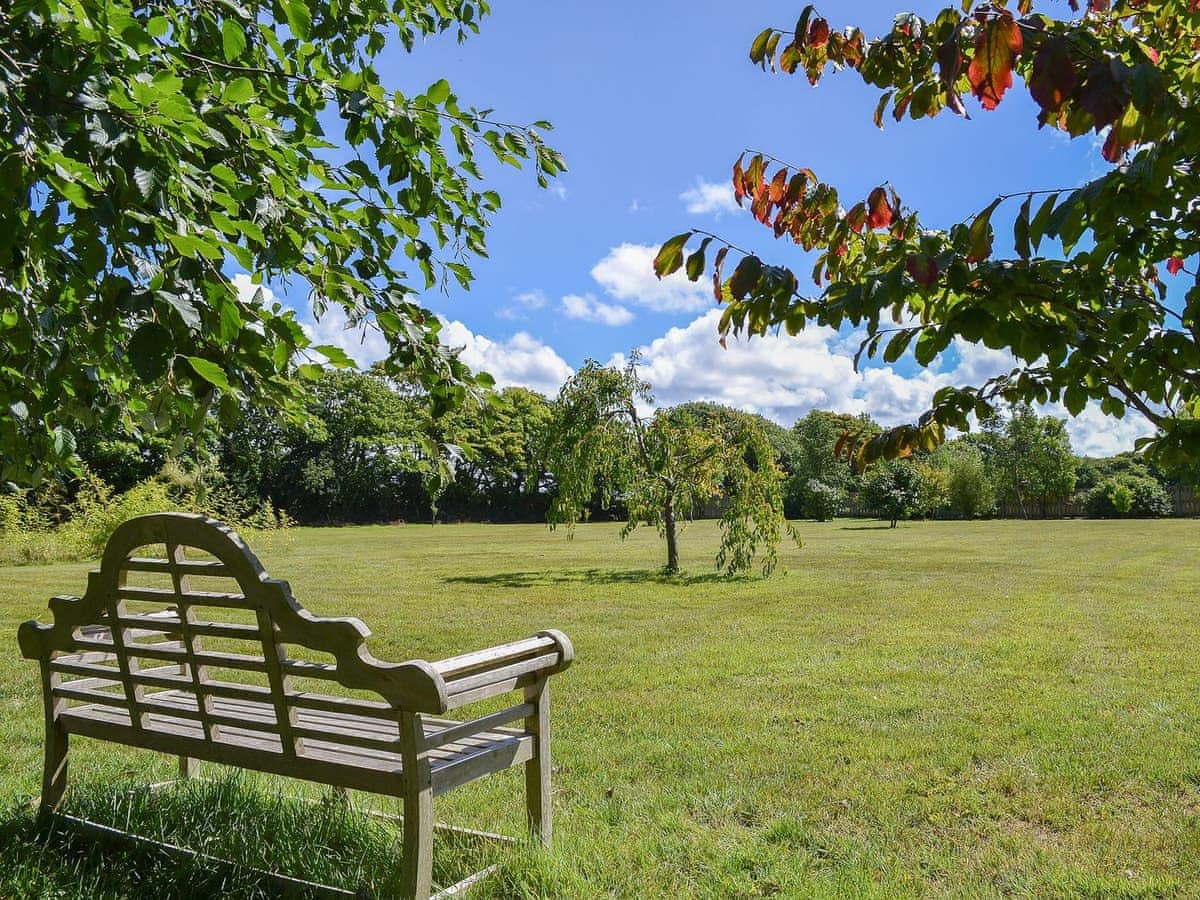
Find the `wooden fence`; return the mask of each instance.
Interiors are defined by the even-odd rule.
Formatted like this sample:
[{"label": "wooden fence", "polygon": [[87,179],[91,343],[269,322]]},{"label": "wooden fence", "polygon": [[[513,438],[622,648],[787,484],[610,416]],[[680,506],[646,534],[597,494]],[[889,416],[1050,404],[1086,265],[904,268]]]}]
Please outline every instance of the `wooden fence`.
[{"label": "wooden fence", "polygon": [[[1023,510],[1015,504],[999,503],[995,515],[999,518],[1068,518],[1083,517],[1085,513],[1082,498],[1077,496],[1048,504],[1043,510],[1039,504]],[[1193,489],[1181,486],[1171,486],[1165,488],[1172,504],[1174,517],[1193,517],[1200,516],[1200,495]],[[869,517],[873,514],[852,497],[846,505],[843,515],[854,517]]]}]

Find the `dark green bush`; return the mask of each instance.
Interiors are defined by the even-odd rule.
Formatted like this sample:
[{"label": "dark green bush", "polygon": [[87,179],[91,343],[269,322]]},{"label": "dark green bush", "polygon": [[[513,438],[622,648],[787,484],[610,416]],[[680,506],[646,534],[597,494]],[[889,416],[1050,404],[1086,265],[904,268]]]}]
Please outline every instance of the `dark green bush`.
[{"label": "dark green bush", "polygon": [[1103,480],[1085,494],[1084,507],[1086,516],[1097,518],[1113,518],[1122,517],[1153,518],[1170,516],[1173,512],[1173,505],[1165,489],[1152,478],[1132,475],[1117,475]]}]

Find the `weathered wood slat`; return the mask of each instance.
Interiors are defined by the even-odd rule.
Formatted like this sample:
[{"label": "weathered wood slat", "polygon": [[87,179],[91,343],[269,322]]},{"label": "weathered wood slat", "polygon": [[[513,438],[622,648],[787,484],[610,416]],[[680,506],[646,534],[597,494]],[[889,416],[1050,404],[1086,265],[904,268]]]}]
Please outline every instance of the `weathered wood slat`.
[{"label": "weathered wood slat", "polygon": [[286,658],[281,661],[281,667],[287,674],[299,677],[327,680],[338,680],[337,666],[331,664]]},{"label": "weathered wood slat", "polygon": [[452,696],[496,683],[503,682],[515,677],[529,673],[551,668],[558,663],[559,654],[555,652],[534,657],[514,663],[485,670],[466,676],[447,681],[447,689]]},{"label": "weathered wood slat", "polygon": [[260,602],[237,593],[215,592],[192,590],[182,594],[171,589],[136,587],[121,587],[116,590],[116,596],[121,599],[145,602],[159,602],[170,603],[182,598],[189,604],[210,607],[220,607],[245,610],[253,610],[261,606]]},{"label": "weathered wood slat", "polygon": [[432,663],[433,668],[447,680],[460,677],[479,669],[487,668],[502,664],[507,659],[517,659],[529,655],[543,653],[557,646],[553,638],[538,636],[470,653],[448,658]]},{"label": "weathered wood slat", "polygon": [[448,696],[448,704],[447,708],[451,710],[525,687],[536,682],[541,676],[535,671],[489,684],[472,690]]},{"label": "weathered wood slat", "polygon": [[[183,574],[216,577],[230,577],[233,573],[225,564],[218,560],[182,560],[176,564],[176,570]],[[171,574],[172,564],[170,560],[156,558],[130,557],[123,563],[123,568],[129,571],[137,571],[163,573]]]},{"label": "weathered wood slat", "polygon": [[[466,722],[453,724],[435,731],[426,733],[425,742],[427,747],[437,747],[464,738],[478,735],[482,732],[492,731],[495,727],[527,717],[535,710],[532,704],[524,703]],[[514,736],[521,734],[514,729],[508,733]]]},{"label": "weathered wood slat", "polygon": [[534,756],[533,740],[513,738],[461,756],[454,761],[433,770],[433,792],[435,796],[488,774],[525,762]]},{"label": "weathered wood slat", "polygon": [[397,722],[399,711],[388,704],[374,701],[309,692],[293,692],[287,694],[289,704],[303,709],[352,714],[384,721]]}]

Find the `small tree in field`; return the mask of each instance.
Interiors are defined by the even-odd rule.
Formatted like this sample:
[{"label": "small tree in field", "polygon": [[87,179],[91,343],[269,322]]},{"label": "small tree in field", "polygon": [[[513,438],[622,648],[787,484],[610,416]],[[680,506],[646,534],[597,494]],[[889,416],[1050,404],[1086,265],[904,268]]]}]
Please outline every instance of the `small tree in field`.
[{"label": "small tree in field", "polygon": [[921,474],[914,465],[905,461],[892,461],[872,468],[864,478],[863,495],[865,503],[877,516],[890,522],[890,527],[895,528],[899,520],[909,518],[918,512],[921,505],[923,484]]},{"label": "small tree in field", "polygon": [[722,542],[715,562],[728,573],[748,570],[758,555],[764,575],[776,567],[776,546],[788,526],[782,512],[781,474],[776,465],[774,451],[762,427],[751,417],[739,414],[720,417],[702,426],[686,411],[660,410],[646,417],[638,409],[651,403],[650,385],[638,377],[635,358],[622,370],[589,361],[562,387],[549,431],[547,461],[558,488],[547,519],[552,526],[562,523],[570,528],[583,518],[598,489],[603,507],[619,498],[629,511],[623,537],[642,524],[655,526],[667,544],[666,573],[679,572],[678,533],[683,522],[705,503],[722,499]]}]

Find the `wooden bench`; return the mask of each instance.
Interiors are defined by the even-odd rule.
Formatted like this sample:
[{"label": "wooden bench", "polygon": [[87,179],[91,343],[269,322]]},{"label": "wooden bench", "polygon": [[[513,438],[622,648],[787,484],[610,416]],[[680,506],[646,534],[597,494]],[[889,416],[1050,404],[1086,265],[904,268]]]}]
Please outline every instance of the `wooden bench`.
[{"label": "wooden bench", "polygon": [[[435,662],[384,663],[371,656],[364,642],[370,631],[354,618],[318,618],[299,606],[286,581],[269,578],[257,558],[230,528],[199,515],[171,513],[142,516],[123,523],[113,534],[82,598],[56,597],[49,602],[55,624],[23,623],[18,632],[23,656],[40,661],[46,730],[42,810],[56,812],[66,788],[69,735],[78,734],[179,756],[181,778],[193,775],[198,759],[403,799],[403,849],[401,880],[405,897],[424,898],[431,894],[433,797],[490,773],[524,763],[529,826],[547,846],[551,840],[550,757],[548,678],[572,663],[573,646],[561,632],[549,630],[523,640]],[[522,689],[524,702],[466,721],[442,717],[447,711]],[[478,874],[441,892],[449,897]]]}]

